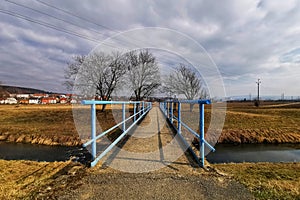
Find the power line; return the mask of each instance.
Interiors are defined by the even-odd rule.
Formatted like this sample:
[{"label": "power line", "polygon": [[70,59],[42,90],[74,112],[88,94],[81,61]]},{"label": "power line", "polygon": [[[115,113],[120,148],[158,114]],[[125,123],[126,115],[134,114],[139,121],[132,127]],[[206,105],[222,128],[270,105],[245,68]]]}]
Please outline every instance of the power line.
[{"label": "power line", "polygon": [[77,18],[90,23],[106,29],[110,30],[114,32],[119,33],[119,32],[112,29],[104,25],[100,24],[97,23],[87,18],[83,17],[71,12],[60,8],[44,2],[39,0],[35,0],[39,3],[40,3],[44,5],[60,11]]},{"label": "power line", "polygon": [[44,12],[38,10],[27,6],[26,5],[15,2],[8,0],[4,0],[12,4],[14,4],[21,7],[28,9],[46,16],[53,18],[57,20],[62,21],[64,22],[80,28],[86,29],[105,36],[106,35],[102,33],[89,28],[84,27],[67,20],[62,19],[57,17]]},{"label": "power line", "polygon": [[[24,15],[22,15],[18,13],[6,10],[0,8],[0,12],[4,14],[5,14],[21,19],[34,23],[38,24],[45,27],[49,28],[65,33],[75,36],[76,36],[83,39],[88,40],[95,43],[99,43],[99,40],[95,39],[79,33],[62,28],[49,23],[34,19]],[[115,46],[104,43],[104,45],[109,46],[115,48],[116,48]]]},{"label": "power line", "polygon": [[[117,31],[107,26],[97,23],[89,18],[83,17],[75,13],[63,9],[50,4],[40,0],[36,0],[36,2],[43,4],[45,6],[49,7],[53,9],[58,10],[64,13],[77,18],[87,22],[91,24],[93,24],[99,27],[101,27],[113,32],[117,33],[118,34],[122,32],[118,31]],[[133,44],[139,47],[140,46],[134,43],[135,42],[130,41],[129,43]],[[134,39],[135,41],[140,42],[142,42],[136,39]],[[121,34],[122,37],[127,38]],[[145,41],[141,41],[144,43],[145,43]],[[130,38],[131,40],[133,39],[131,38]]]}]

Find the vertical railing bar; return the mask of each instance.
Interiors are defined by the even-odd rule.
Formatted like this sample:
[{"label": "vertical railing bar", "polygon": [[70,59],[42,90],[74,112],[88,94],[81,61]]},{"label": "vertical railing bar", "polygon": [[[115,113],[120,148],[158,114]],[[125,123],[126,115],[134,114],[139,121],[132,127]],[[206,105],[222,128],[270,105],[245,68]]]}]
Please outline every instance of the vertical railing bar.
[{"label": "vertical railing bar", "polygon": [[177,133],[180,134],[181,134],[181,104],[182,103],[178,102],[178,122]]},{"label": "vertical railing bar", "polygon": [[127,131],[126,130],[126,120],[125,122],[126,118],[126,117],[125,113],[126,115],[125,110],[126,106],[125,108],[126,104],[124,102],[122,105],[122,112],[123,126],[123,132]]},{"label": "vertical railing bar", "polygon": [[173,104],[174,103],[170,102],[170,120],[172,121],[170,121],[173,125]]},{"label": "vertical railing bar", "polygon": [[92,154],[94,160],[96,157],[96,106],[95,104],[91,104],[91,138],[93,142],[92,143]]},{"label": "vertical railing bar", "polygon": [[204,166],[204,148],[205,150],[204,143],[204,104],[199,104],[199,113],[200,111],[199,126],[200,134],[199,143],[200,147],[199,151],[202,163],[201,163],[203,168]]},{"label": "vertical railing bar", "polygon": [[136,112],[136,104],[134,102],[134,123],[136,120],[136,114],[135,116]]}]

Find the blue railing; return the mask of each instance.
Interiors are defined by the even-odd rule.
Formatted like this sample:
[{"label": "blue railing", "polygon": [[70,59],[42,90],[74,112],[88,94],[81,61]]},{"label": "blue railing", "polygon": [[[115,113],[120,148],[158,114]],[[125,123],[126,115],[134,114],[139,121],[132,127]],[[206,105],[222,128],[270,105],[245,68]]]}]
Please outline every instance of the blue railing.
[{"label": "blue railing", "polygon": [[[205,145],[209,147],[212,151],[215,151],[214,147],[209,144],[205,139],[204,134],[205,136],[204,129],[204,105],[207,104],[211,104],[210,100],[179,100],[181,101],[175,100],[169,100],[160,103],[160,107],[162,111],[166,117],[176,130],[178,135],[189,149],[199,164],[203,167],[204,167],[204,162],[205,158],[204,157],[204,153]],[[191,104],[198,104],[199,106],[199,116],[200,114],[199,123],[199,134],[182,121],[181,116],[181,104],[184,104],[182,103]],[[199,140],[199,151],[200,161],[199,158],[182,135],[182,126],[185,128]],[[174,115],[173,108],[176,104],[178,105],[177,112],[177,117]],[[175,125],[173,120],[177,121],[177,128]]]},{"label": "blue railing", "polygon": [[[105,101],[87,100],[83,100],[81,103],[84,105],[90,105],[91,107],[91,139],[85,143],[84,142],[83,147],[87,147],[87,146],[91,145],[93,161],[91,163],[91,167],[95,166],[99,161],[102,158],[128,133],[131,128],[133,128],[136,123],[142,119],[152,107],[152,106],[151,102],[135,101]],[[96,105],[112,105],[114,104],[121,104],[122,106],[122,121],[114,126],[103,132],[97,135],[96,126]],[[123,130],[122,134],[109,145],[101,154],[97,156],[97,151],[96,147],[97,141],[98,140],[107,134],[120,126],[121,124],[122,126],[122,130]],[[132,115],[127,118],[126,117],[126,105],[131,105],[129,104],[133,104],[134,108],[133,109],[133,115]],[[133,119],[133,123],[127,128],[126,126],[126,122],[131,119]]]}]

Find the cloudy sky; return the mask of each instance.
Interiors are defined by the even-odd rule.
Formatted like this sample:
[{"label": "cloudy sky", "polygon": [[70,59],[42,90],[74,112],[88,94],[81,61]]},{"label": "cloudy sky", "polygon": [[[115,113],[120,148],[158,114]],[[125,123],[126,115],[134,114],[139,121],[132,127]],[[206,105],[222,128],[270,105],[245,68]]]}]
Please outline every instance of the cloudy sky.
[{"label": "cloudy sky", "polygon": [[[78,0],[1,0],[0,7],[0,79],[4,84],[37,88],[49,91],[64,92],[66,91],[63,85],[64,79],[64,70],[74,55],[88,53],[106,39],[122,32],[137,28],[150,27],[160,27],[174,30],[184,34],[201,44],[218,67],[223,79],[227,96],[256,94],[256,81],[260,77],[262,95],[275,95],[279,96],[283,93],[287,96],[300,97],[300,1],[292,0],[282,0],[258,1],[253,0],[233,1],[229,0],[219,1],[170,1],[141,1],[113,0],[109,1],[89,0],[84,1]],[[150,38],[148,42],[162,40],[161,36],[157,34]],[[185,42],[176,48],[184,48],[193,52]],[[174,46],[171,38],[168,44]],[[136,42],[140,41],[136,37]]]}]

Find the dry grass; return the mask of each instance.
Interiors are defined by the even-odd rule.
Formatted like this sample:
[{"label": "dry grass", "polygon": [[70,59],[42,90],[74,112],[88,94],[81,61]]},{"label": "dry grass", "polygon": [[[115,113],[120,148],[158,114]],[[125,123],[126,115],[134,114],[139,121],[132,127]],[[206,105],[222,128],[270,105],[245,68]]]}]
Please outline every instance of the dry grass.
[{"label": "dry grass", "polygon": [[[253,103],[247,102],[242,102],[238,103],[228,103],[227,108],[225,121],[221,136],[218,140],[219,143],[300,143],[300,103],[286,104],[279,104],[275,102],[263,102],[262,106],[258,108],[253,105]],[[189,112],[189,105],[183,105],[182,120],[195,130],[200,131],[198,130],[199,124],[199,115],[198,106],[195,105],[193,112]],[[205,106],[205,130],[207,131],[211,116],[211,110],[210,106]],[[216,115],[222,114],[222,110],[216,112]],[[207,139],[211,136],[207,134]]]},{"label": "dry grass", "polygon": [[[224,127],[218,142],[225,143],[300,143],[300,104],[274,104],[274,102],[264,102],[260,108],[254,107],[253,103],[245,102],[240,103],[228,103]],[[80,141],[74,124],[71,105],[22,105],[18,106],[10,105],[0,105],[0,140],[7,140],[15,142],[32,142],[35,138],[39,138],[33,142],[36,143],[49,144],[78,145]],[[97,114],[102,130],[107,129],[116,124],[115,120],[121,121],[121,109],[122,105],[114,105],[108,106],[106,112],[100,112],[102,106],[97,106]],[[185,123],[194,129],[198,131],[199,121],[199,115],[198,106],[196,105],[191,113],[188,104],[182,104],[182,118]],[[207,130],[211,116],[210,115],[211,110],[210,106],[206,106],[205,112],[206,130]],[[90,109],[87,105],[84,109]],[[132,105],[130,109],[132,112]]]},{"label": "dry grass", "polygon": [[82,174],[83,166],[70,162],[45,162],[23,161],[10,161],[0,160],[0,199],[31,199],[42,198],[45,193],[49,196],[56,191],[61,190],[71,184],[77,185],[71,182],[79,178]]},{"label": "dry grass", "polygon": [[[59,104],[55,105],[22,105],[18,106],[12,105],[0,105],[0,140],[4,140],[14,142],[33,143],[51,145],[60,145],[75,146],[81,144],[77,130],[73,119],[72,106],[70,105],[62,105]],[[105,111],[101,112],[102,105],[97,105],[97,114],[96,114],[102,130],[105,130],[113,126],[122,119],[121,109],[122,105],[107,106]],[[85,109],[88,115],[84,115],[81,117],[90,117],[89,113],[90,107],[88,106],[77,106],[73,109]],[[90,136],[90,119],[85,119],[87,128],[84,134]],[[117,128],[109,137],[116,138],[119,132]],[[130,112],[133,109],[131,105]]]},{"label": "dry grass", "polygon": [[257,199],[300,199],[300,163],[243,163],[239,164],[214,164],[213,166],[219,170],[226,173],[231,176],[235,179],[243,184],[254,194]]}]

